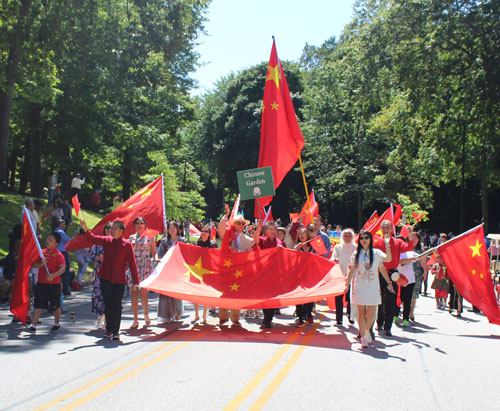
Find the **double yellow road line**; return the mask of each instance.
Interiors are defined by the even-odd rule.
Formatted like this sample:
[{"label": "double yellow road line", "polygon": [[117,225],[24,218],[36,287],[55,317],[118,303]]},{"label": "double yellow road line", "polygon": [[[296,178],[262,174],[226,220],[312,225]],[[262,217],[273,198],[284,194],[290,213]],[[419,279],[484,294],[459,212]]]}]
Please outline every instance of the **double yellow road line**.
[{"label": "double yellow road line", "polygon": [[[164,343],[148,352],[129,362],[39,407],[36,411],[46,410],[53,407],[63,405],[59,410],[72,410],[82,405],[108,391],[168,357],[212,331],[208,329],[193,334],[190,338],[180,343],[181,334],[172,340]],[[300,343],[292,354],[250,409],[255,410],[261,409],[281,384],[299,358],[314,335],[319,323],[315,323],[304,335],[300,330],[295,330],[273,356],[225,408],[225,410],[235,410],[251,395],[264,379],[275,367],[297,340],[302,337]],[[110,378],[117,376],[106,384],[96,388],[76,400],[65,405],[66,401]],[[117,375],[150,357],[154,357],[118,377]],[[324,317],[321,313],[320,319]],[[159,355],[154,355],[163,352]]]},{"label": "double yellow road line", "polygon": [[49,402],[36,409],[36,411],[46,410],[57,405],[96,385],[107,379],[112,377],[133,366],[145,359],[171,346],[168,350],[136,368],[121,376],[98,388],[84,396],[60,409],[61,410],[71,410],[76,408],[129,379],[141,372],[185,347],[192,342],[203,337],[211,331],[205,330],[196,333],[185,341],[179,344],[173,345],[181,339],[181,334],[172,340],[162,344],[158,347],[123,365],[81,386],[76,389]]}]

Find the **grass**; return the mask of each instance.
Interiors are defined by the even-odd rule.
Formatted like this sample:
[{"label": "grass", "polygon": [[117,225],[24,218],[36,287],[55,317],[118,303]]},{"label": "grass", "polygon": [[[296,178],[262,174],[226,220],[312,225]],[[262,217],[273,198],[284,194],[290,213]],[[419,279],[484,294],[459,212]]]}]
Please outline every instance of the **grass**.
[{"label": "grass", "polygon": [[[8,243],[9,245],[8,231],[16,224],[21,222],[20,217],[26,196],[14,194],[1,194],[2,201],[0,204],[0,258],[3,258],[8,252]],[[85,219],[89,228],[93,228],[104,216],[104,215],[88,210],[83,210]],[[45,238],[52,230],[50,226],[50,217],[44,219],[42,223],[42,236],[41,247],[45,248]],[[79,219],[73,209],[72,216],[73,224],[67,228],[67,233],[69,237],[73,237],[74,233],[79,227]],[[71,267],[76,270],[77,264],[73,257],[72,253],[70,253],[71,261]]]}]

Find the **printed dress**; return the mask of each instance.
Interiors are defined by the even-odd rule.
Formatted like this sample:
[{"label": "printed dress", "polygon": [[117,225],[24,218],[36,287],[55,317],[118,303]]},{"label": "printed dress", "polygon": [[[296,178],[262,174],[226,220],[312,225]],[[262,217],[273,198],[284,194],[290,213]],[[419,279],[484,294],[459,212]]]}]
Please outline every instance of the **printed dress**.
[{"label": "printed dress", "polygon": [[378,267],[382,265],[383,259],[387,256],[383,252],[377,249],[373,249],[373,261],[370,266],[370,262],[369,251],[362,249],[359,256],[359,260],[357,266],[355,263],[356,251],[352,253],[349,263],[349,267],[355,267],[355,273],[353,278],[353,282],[351,290],[351,303],[359,305],[378,305],[381,303]]},{"label": "printed dress", "polygon": [[[142,281],[147,278],[152,274],[153,270],[151,246],[154,240],[144,236],[139,237],[135,234],[129,237],[129,241],[132,243],[134,250],[139,280]],[[129,271],[127,271],[127,276],[129,283],[131,287],[132,283],[131,277]]]},{"label": "printed dress", "polygon": [[[158,304],[158,310],[157,314],[158,322],[171,322],[175,320],[176,316],[182,315],[183,311],[183,305],[182,300],[175,299],[175,298],[160,294]],[[174,247],[177,242],[181,242],[186,243],[187,241],[183,237],[179,237],[177,241],[173,242],[167,238],[162,239],[157,251],[159,259],[164,258],[163,257],[171,247]]]},{"label": "printed dress", "polygon": [[91,311],[95,313],[99,316],[104,314],[104,309],[105,309],[103,296],[101,290],[100,283],[100,279],[97,274],[98,271],[102,263],[101,261],[97,261],[96,258],[104,254],[104,247],[97,245],[93,245],[90,251],[90,256],[91,260],[96,261],[96,263],[94,272],[95,274],[95,278],[92,293],[92,307]]}]

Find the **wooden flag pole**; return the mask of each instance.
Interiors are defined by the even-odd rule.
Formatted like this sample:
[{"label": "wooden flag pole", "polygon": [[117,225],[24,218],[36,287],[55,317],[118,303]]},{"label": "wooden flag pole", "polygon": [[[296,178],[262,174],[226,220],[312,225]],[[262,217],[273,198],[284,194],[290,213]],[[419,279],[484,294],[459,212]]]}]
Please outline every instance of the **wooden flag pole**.
[{"label": "wooden flag pole", "polygon": [[306,201],[307,207],[307,213],[308,211],[312,220],[313,218],[312,214],[309,210],[310,206],[310,202],[309,193],[306,180],[305,173],[300,152],[297,141],[296,140],[296,145],[299,162],[302,174],[304,186],[305,188],[307,203]]}]

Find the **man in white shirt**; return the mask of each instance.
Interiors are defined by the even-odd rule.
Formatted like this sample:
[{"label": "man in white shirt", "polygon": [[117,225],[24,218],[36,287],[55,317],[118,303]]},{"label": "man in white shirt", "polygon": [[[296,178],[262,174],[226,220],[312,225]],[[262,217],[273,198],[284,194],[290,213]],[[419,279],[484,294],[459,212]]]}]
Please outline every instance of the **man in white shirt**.
[{"label": "man in white shirt", "polygon": [[80,173],[77,173],[75,178],[73,179],[71,184],[72,196],[77,195],[79,195],[81,188],[82,184],[86,183],[85,182],[85,178],[81,179],[81,177]]}]

